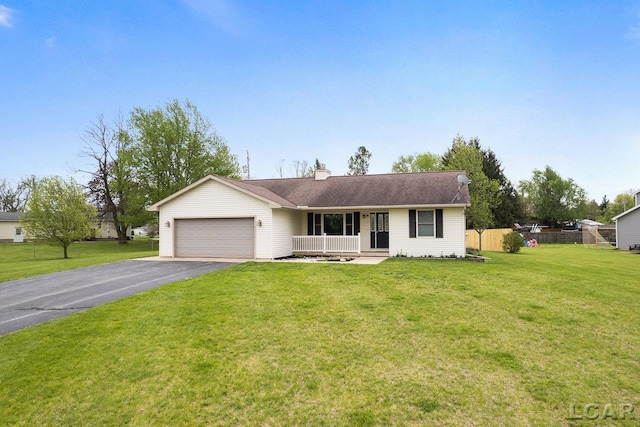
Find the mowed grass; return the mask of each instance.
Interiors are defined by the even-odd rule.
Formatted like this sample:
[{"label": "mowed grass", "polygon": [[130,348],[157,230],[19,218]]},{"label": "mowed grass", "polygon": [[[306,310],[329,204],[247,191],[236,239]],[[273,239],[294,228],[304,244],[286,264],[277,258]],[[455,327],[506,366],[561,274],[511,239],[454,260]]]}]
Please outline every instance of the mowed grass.
[{"label": "mowed grass", "polygon": [[[0,425],[315,425],[338,426],[399,425],[505,426],[597,425],[584,417],[598,415],[597,424],[637,425],[640,408],[640,256],[609,250],[591,250],[578,246],[545,245],[516,254],[490,253],[491,261],[485,264],[450,260],[391,259],[379,265],[248,263],[163,287],[52,322],[0,337]],[[634,414],[620,412],[621,405],[634,405]]]},{"label": "mowed grass", "polygon": [[63,259],[63,251],[61,247],[55,247],[36,242],[14,243],[0,243],[0,282],[54,272],[128,259],[152,256],[158,255],[158,243],[145,238],[136,238],[125,244],[119,244],[116,240],[76,242],[70,245],[68,251],[68,259]]}]

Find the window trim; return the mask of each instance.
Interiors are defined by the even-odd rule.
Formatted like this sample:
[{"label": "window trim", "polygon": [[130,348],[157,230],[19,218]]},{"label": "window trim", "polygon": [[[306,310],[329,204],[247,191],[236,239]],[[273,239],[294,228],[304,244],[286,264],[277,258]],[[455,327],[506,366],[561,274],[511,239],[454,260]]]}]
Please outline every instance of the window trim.
[{"label": "window trim", "polygon": [[[436,218],[435,209],[424,209],[420,210],[416,210],[416,235],[419,239],[421,237],[430,238],[434,238],[436,235]],[[420,234],[420,225],[432,225],[432,234],[424,235]],[[431,222],[420,222],[420,212],[431,212]]]},{"label": "window trim", "polygon": [[[443,209],[437,208],[433,209],[411,209],[408,211],[409,217],[409,238],[438,238],[436,239],[444,238],[444,232]],[[425,211],[429,211],[433,212],[433,226],[434,230],[433,235],[419,235],[419,224],[418,220],[419,216],[419,212],[423,212]],[[427,224],[426,222],[421,224]]]}]

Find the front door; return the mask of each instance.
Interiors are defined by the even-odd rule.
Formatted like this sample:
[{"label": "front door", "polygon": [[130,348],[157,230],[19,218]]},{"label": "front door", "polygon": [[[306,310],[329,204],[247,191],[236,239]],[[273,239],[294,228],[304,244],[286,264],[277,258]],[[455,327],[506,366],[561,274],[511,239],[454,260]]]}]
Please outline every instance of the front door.
[{"label": "front door", "polygon": [[388,249],[389,247],[389,212],[372,212],[370,215],[370,220],[371,248]]}]

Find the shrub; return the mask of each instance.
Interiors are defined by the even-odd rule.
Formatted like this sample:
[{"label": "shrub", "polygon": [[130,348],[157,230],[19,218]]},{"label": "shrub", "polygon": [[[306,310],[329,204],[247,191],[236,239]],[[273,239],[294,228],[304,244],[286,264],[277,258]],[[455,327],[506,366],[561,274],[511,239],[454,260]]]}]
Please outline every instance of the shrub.
[{"label": "shrub", "polygon": [[502,241],[502,247],[504,252],[512,253],[516,253],[520,251],[520,250],[524,245],[524,240],[522,236],[517,231],[514,231],[507,233],[503,236]]}]

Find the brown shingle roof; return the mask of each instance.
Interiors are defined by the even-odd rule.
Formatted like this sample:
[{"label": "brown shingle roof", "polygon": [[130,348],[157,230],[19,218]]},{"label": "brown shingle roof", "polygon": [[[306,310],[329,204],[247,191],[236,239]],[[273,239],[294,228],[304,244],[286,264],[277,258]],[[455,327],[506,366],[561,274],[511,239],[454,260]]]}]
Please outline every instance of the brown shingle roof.
[{"label": "brown shingle roof", "polygon": [[[286,207],[295,207],[298,205],[265,187],[254,185],[252,180],[242,181],[235,180],[227,177],[219,176],[215,176],[219,179],[228,183],[233,186],[241,188],[244,190],[276,203]],[[279,180],[283,181],[284,179]]]},{"label": "brown shingle roof", "polygon": [[467,186],[463,186],[460,191],[460,199],[454,199],[458,191],[457,176],[465,173],[461,171],[444,171],[440,172],[345,176],[332,176],[323,181],[310,178],[270,179],[258,180],[236,181],[224,178],[225,181],[279,204],[287,207],[303,206],[313,208],[374,206],[443,205],[468,205],[469,195]]}]

